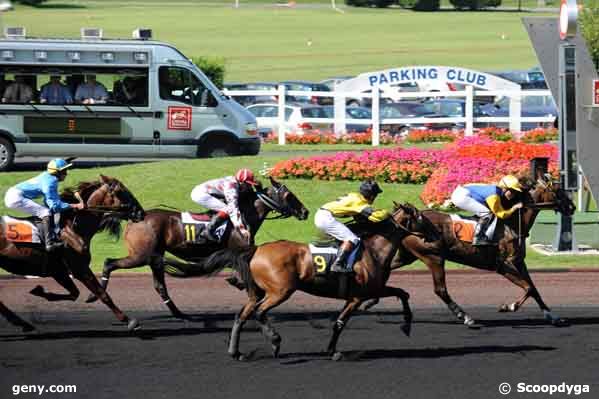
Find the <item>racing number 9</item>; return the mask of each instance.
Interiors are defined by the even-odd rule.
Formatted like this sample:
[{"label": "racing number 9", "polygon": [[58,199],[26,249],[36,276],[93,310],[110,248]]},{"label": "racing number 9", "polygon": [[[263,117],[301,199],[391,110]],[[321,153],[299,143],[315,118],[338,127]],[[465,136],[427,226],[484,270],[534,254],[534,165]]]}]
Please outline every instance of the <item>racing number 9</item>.
[{"label": "racing number 9", "polygon": [[326,261],[324,257],[320,255],[318,255],[314,257],[314,262],[316,265],[316,272],[318,273],[322,273],[326,271],[326,265],[327,267]]}]

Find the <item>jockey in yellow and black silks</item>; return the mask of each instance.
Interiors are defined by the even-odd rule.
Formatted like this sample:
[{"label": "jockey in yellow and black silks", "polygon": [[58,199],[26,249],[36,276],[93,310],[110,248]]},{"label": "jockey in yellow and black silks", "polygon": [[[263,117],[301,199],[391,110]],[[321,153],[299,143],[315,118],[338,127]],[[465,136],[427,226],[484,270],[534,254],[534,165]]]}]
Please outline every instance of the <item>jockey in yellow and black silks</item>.
[{"label": "jockey in yellow and black silks", "polygon": [[364,181],[360,186],[359,193],[352,192],[336,200],[325,204],[316,212],[314,221],[317,228],[343,242],[338,250],[337,257],[331,267],[331,272],[351,272],[354,270],[347,268],[347,260],[349,255],[360,240],[346,225],[334,218],[361,216],[372,222],[380,222],[390,217],[389,211],[378,209],[373,209],[372,204],[378,195],[382,191],[377,183],[373,181]]}]

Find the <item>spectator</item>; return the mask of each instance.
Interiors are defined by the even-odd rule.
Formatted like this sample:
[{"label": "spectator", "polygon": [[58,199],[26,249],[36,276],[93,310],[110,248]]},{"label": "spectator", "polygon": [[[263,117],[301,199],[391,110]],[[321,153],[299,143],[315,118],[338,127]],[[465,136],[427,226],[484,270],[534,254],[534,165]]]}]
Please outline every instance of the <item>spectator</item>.
[{"label": "spectator", "polygon": [[107,89],[100,83],[96,81],[96,75],[87,75],[86,78],[87,79],[86,83],[79,85],[76,91],[75,98],[76,102],[84,104],[105,104],[108,97]]},{"label": "spectator", "polygon": [[135,105],[145,105],[147,102],[147,86],[145,78],[140,78],[126,77],[120,82],[116,82],[113,90],[116,102],[120,104]]},{"label": "spectator", "polygon": [[2,99],[2,103],[27,103],[33,100],[33,90],[28,85],[24,83],[24,77],[18,74],[15,78],[15,82],[11,83],[5,90]]},{"label": "spectator", "polygon": [[50,78],[50,82],[44,85],[41,92],[40,97],[40,102],[43,104],[59,105],[68,104],[72,104],[73,100],[72,96],[68,88],[60,82],[61,77],[58,75],[52,75]]}]

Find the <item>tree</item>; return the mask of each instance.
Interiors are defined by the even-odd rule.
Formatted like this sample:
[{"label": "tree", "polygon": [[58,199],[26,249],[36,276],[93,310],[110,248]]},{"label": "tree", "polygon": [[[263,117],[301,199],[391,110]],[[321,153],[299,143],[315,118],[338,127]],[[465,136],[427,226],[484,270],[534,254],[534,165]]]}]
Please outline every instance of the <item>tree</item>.
[{"label": "tree", "polygon": [[222,89],[224,83],[225,67],[225,62],[224,58],[211,57],[192,57],[192,62],[198,67],[202,70],[202,71],[217,87]]},{"label": "tree", "polygon": [[599,70],[599,0],[590,0],[583,9],[580,15],[580,21],[582,36],[585,38],[589,51],[597,69]]}]

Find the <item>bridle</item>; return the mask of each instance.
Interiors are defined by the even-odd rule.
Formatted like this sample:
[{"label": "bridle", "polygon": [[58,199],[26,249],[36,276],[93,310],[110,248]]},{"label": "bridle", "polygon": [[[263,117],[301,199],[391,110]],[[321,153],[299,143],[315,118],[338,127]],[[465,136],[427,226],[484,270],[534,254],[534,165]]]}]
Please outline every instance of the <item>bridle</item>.
[{"label": "bridle", "polygon": [[395,220],[395,216],[400,212],[404,212],[411,216],[409,219],[411,220],[413,216],[416,218],[416,222],[419,224],[423,223],[423,217],[420,212],[416,212],[417,215],[413,215],[407,211],[405,207],[399,205],[398,209],[397,209],[392,213],[392,217],[390,219],[395,228],[404,232],[406,236],[409,235],[413,235],[420,238],[426,238],[426,235],[422,233],[414,231],[408,225],[407,227],[403,225],[399,222]]},{"label": "bridle", "polygon": [[[125,205],[122,204],[117,206],[87,206],[81,197],[80,192],[75,192],[75,196],[77,199],[85,204],[85,208],[81,210],[85,212],[105,214],[116,216],[120,218],[124,218],[133,220],[137,216],[133,214],[137,212],[133,203],[133,198],[129,195],[129,204]],[[119,183],[115,182],[104,183],[98,188],[93,193],[103,189],[107,194],[112,196],[116,196],[115,191]]]},{"label": "bridle", "polygon": [[273,195],[269,197],[267,190],[256,191],[256,194],[259,200],[271,210],[280,214],[273,217],[266,217],[267,220],[284,219],[289,218],[294,215],[294,209],[290,206],[284,202],[284,198],[285,194],[289,192],[288,188],[282,184],[277,187],[272,186]]}]

